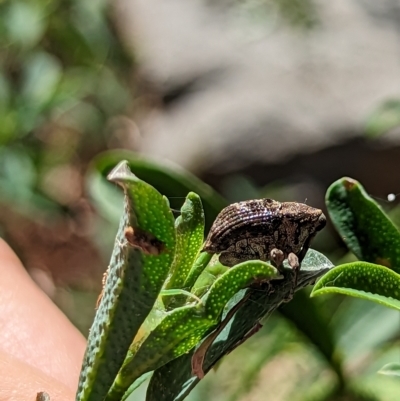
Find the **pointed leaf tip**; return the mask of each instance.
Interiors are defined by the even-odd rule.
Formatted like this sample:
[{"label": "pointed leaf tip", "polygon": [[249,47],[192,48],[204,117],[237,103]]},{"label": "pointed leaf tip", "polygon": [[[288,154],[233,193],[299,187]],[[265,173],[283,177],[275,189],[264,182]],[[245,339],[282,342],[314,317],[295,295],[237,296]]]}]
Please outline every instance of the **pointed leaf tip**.
[{"label": "pointed leaf tip", "polygon": [[400,255],[398,251],[400,248],[400,232],[379,204],[372,198],[367,193],[361,184],[357,181],[348,177],[344,177],[334,182],[328,189],[326,195],[326,205],[333,224],[347,246],[355,255],[358,259],[375,264],[384,265],[400,274]]},{"label": "pointed leaf tip", "polygon": [[343,179],[343,183],[345,188],[347,191],[352,190],[358,183],[359,185],[358,181],[355,180],[349,177],[344,177]]},{"label": "pointed leaf tip", "polygon": [[378,372],[380,374],[397,377],[398,378],[400,378],[400,363],[394,363],[389,363],[383,366]]},{"label": "pointed leaf tip", "polygon": [[131,172],[128,161],[124,160],[117,164],[117,166],[108,174],[107,178],[109,181],[114,182],[118,184],[121,184],[128,177],[137,177]]}]

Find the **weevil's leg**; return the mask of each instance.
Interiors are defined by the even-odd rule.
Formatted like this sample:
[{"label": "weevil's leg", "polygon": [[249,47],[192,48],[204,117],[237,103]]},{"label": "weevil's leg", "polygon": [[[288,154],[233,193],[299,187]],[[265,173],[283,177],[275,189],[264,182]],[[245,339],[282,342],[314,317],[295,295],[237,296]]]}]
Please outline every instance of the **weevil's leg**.
[{"label": "weevil's leg", "polygon": [[237,253],[248,253],[249,251],[249,246],[248,239],[241,239],[235,243],[234,248]]},{"label": "weevil's leg", "polygon": [[300,267],[300,264],[298,256],[293,253],[289,253],[288,258],[288,263],[291,268],[295,271],[298,271]]},{"label": "weevil's leg", "polygon": [[268,248],[267,250],[264,242],[258,238],[253,238],[255,239],[249,239],[248,241],[249,249],[249,253],[254,254],[254,259],[258,259],[264,261],[270,260],[269,255]]},{"label": "weevil's leg", "polygon": [[222,252],[219,257],[219,261],[222,265],[230,267],[232,267],[236,264],[240,263],[241,262],[240,257],[236,252]]},{"label": "weevil's leg", "polygon": [[315,235],[316,234],[309,236],[306,240],[300,252],[297,257],[295,254],[291,253],[288,256],[288,261],[294,272],[293,287],[290,294],[290,298],[287,300],[290,301],[294,294],[294,290],[297,285],[298,278],[299,272],[301,265],[301,263],[305,256],[309,248],[311,240],[312,240]]},{"label": "weevil's leg", "polygon": [[295,287],[296,289],[298,278],[298,276],[300,268],[300,264],[298,256],[293,253],[289,253],[288,258],[288,262],[293,271],[293,278],[292,285],[287,302],[291,300],[293,298]]},{"label": "weevil's leg", "polygon": [[219,259],[220,263],[226,266],[232,267],[242,262],[250,260],[254,260],[258,258],[256,254],[252,248],[248,244],[247,238],[240,241],[235,245],[231,247],[226,251],[220,254]]},{"label": "weevil's leg", "polygon": [[275,248],[271,250],[270,255],[270,260],[273,261],[278,269],[280,268],[284,260],[284,253],[280,250],[276,248]]},{"label": "weevil's leg", "polygon": [[203,367],[204,360],[207,352],[209,348],[218,335],[219,335],[233,317],[234,315],[247,300],[251,294],[251,292],[248,292],[228,313],[225,318],[220,324],[217,329],[208,336],[194,353],[192,357],[191,363],[192,367],[192,374],[196,376],[200,379],[204,378],[205,374]]},{"label": "weevil's leg", "polygon": [[298,257],[300,265],[306,254],[308,250],[312,239],[314,238],[315,234],[314,235],[310,235],[306,240],[299,254],[298,253]]},{"label": "weevil's leg", "polygon": [[258,253],[257,247],[255,248],[252,246],[257,245],[250,239],[243,239],[238,241],[237,241],[235,245],[235,252],[239,255],[241,255],[242,261],[251,260],[255,260],[260,258],[259,251]]}]

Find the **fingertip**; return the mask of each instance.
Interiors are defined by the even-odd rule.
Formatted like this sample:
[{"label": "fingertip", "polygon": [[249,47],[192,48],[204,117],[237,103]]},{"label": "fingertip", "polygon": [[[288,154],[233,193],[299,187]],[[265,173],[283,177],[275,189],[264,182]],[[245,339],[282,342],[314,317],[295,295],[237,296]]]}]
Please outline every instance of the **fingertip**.
[{"label": "fingertip", "polygon": [[0,350],[42,371],[46,374],[62,382],[70,388],[76,388],[85,347],[85,339],[51,300],[33,281],[22,265],[20,260],[6,243],[0,239],[0,328]]},{"label": "fingertip", "polygon": [[0,392],[0,401],[10,401],[8,400],[18,401],[35,400],[36,394],[41,391],[47,392],[50,396],[51,401],[70,401],[74,400],[74,391],[55,379],[47,375],[38,369],[0,350],[0,377],[2,378]]},{"label": "fingertip", "polygon": [[0,262],[1,260],[0,269],[0,274],[3,270],[2,265],[6,264],[8,269],[23,269],[23,266],[20,260],[15,253],[7,243],[1,238],[0,239]]}]

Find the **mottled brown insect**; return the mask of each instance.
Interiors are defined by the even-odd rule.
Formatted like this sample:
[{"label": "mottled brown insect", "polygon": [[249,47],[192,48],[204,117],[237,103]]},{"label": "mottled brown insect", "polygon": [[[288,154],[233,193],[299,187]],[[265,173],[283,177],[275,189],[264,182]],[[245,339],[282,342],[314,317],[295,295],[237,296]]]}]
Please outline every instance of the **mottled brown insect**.
[{"label": "mottled brown insect", "polygon": [[294,269],[298,270],[312,239],[326,224],[326,219],[322,211],[301,203],[291,202],[278,202],[271,199],[259,199],[235,203],[222,210],[215,220],[204,245],[203,251],[220,254],[219,261],[226,266],[233,266],[243,261],[254,260],[272,261],[277,268],[281,267],[283,261],[287,259],[290,266]]},{"label": "mottled brown insect", "polygon": [[[292,285],[289,295],[284,301],[289,301],[292,297],[297,283],[298,271],[312,239],[326,224],[326,219],[321,210],[297,202],[286,202],[282,203],[269,199],[259,199],[235,203],[222,210],[215,220],[204,245],[203,251],[220,254],[219,259],[222,264],[230,267],[248,260],[255,260],[272,261],[279,270],[286,258],[294,271]],[[219,334],[226,326],[237,311],[248,299],[249,293],[231,309],[222,323],[197,349],[192,358],[192,373],[200,378],[204,378],[203,362],[208,349]],[[254,326],[243,338],[239,343],[243,342],[250,337],[262,327],[259,321]]]}]

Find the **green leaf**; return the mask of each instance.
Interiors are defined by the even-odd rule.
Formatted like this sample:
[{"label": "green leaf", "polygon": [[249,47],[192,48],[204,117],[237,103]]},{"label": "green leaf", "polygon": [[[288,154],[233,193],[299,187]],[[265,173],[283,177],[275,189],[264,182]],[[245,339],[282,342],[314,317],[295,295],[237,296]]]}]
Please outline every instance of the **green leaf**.
[{"label": "green leaf", "polygon": [[227,206],[227,201],[208,185],[192,174],[178,166],[166,161],[161,163],[149,160],[149,158],[130,151],[115,150],[103,153],[97,156],[92,163],[92,173],[96,171],[101,173],[104,178],[120,160],[125,159],[128,161],[130,169],[141,179],[149,183],[162,193],[169,198],[172,208],[179,209],[182,203],[182,198],[185,198],[188,193],[192,191],[199,195],[203,204],[205,214],[206,228],[210,228],[217,215],[223,208]]},{"label": "green leaf", "polygon": [[381,208],[372,198],[367,195],[363,187],[356,181],[350,178],[345,177],[337,181],[330,186],[327,192],[326,199],[326,203],[331,219],[342,238],[351,251],[361,260],[386,266],[399,273],[400,273],[400,234],[398,230]]},{"label": "green leaf", "polygon": [[[90,333],[81,373],[76,400],[97,401],[104,398],[124,361],[126,354],[133,339],[152,308],[166,278],[175,253],[175,237],[174,218],[164,197],[151,186],[140,180],[130,172],[126,162],[121,162],[112,172],[109,177],[110,181],[117,182],[125,191],[125,210],[121,220],[101,300]],[[165,244],[165,250],[158,255],[148,254],[126,244],[125,229],[129,226],[150,233]]]},{"label": "green leaf", "polygon": [[354,262],[352,263],[344,264],[336,267],[319,280],[313,289],[311,296],[322,295],[328,293],[339,293],[351,296],[370,300],[388,307],[400,310],[400,275],[383,266],[373,264],[365,262]]},{"label": "green leaf", "polygon": [[161,323],[157,326],[143,342],[135,343],[132,345],[129,353],[105,400],[105,401],[120,400],[131,384],[143,374],[157,368],[188,351],[196,345],[212,324],[213,323],[201,317],[200,309],[202,305],[190,305],[175,309],[163,319]]},{"label": "green leaf", "polygon": [[301,291],[296,294],[294,301],[288,303],[278,310],[279,312],[292,323],[294,324],[299,331],[303,333],[310,342],[315,345],[335,372],[340,380],[344,380],[341,361],[339,356],[336,351],[336,346],[333,332],[329,325],[329,317],[322,307],[310,298],[307,292]]},{"label": "green leaf", "polygon": [[[196,300],[197,302],[201,302],[201,300],[197,295],[185,290],[181,289],[169,289],[167,290],[162,290],[160,293],[161,296],[165,297],[174,296],[178,296],[183,295],[186,297],[185,299],[185,303],[187,303],[187,299],[186,298],[188,298],[192,300]],[[164,307],[165,305],[165,299],[164,301]]]},{"label": "green leaf", "polygon": [[[7,30],[8,41],[8,46],[13,46],[18,45],[22,48],[30,48],[36,45],[45,32],[47,19],[45,13],[45,7],[37,2],[26,2],[16,1],[9,4],[8,9],[4,10],[4,7],[2,8],[3,20],[2,22]],[[3,6],[8,3],[2,3]]]},{"label": "green leaf", "polygon": [[211,260],[213,255],[209,253],[205,252],[201,252],[198,257],[195,261],[190,271],[184,284],[185,289],[186,288],[193,288],[193,287],[196,283],[196,282],[204,271]]},{"label": "green leaf", "polygon": [[54,94],[62,75],[62,68],[58,59],[47,53],[39,52],[35,52],[26,62],[24,69],[24,74],[23,87],[21,92],[22,98],[21,100],[26,108],[26,104],[32,105],[31,107],[39,108],[44,106]]},{"label": "green leaf", "polygon": [[189,351],[198,344],[209,331],[217,325],[220,320],[225,305],[236,293],[256,280],[262,279],[266,281],[281,278],[276,268],[264,262],[258,261],[249,261],[237,265],[229,270],[214,282],[205,298],[204,305],[199,303],[177,308],[167,314],[160,324],[143,340],[132,344],[130,351],[106,399],[108,401],[120,399],[132,383],[144,373],[157,369],[172,360]]},{"label": "green leaf", "polygon": [[393,376],[399,378],[400,378],[400,363],[390,363],[385,365],[377,372],[380,374],[381,374],[389,376]]},{"label": "green leaf", "polygon": [[[334,336],[332,330],[329,326],[330,321],[330,317],[321,305],[317,305],[315,301],[309,297],[308,293],[304,291],[299,291],[295,296],[293,302],[286,303],[283,307],[279,309],[279,313],[289,320],[311,343],[315,345],[336,373],[341,382],[343,379],[343,375],[340,358],[336,350],[336,346]],[[307,252],[307,256],[302,263],[302,269],[306,269],[315,266],[333,268],[333,264],[323,255],[315,251]]]},{"label": "green leaf", "polygon": [[135,390],[136,390],[145,382],[150,378],[153,372],[149,372],[143,375],[132,383],[132,384],[129,388],[125,393],[121,401],[124,401],[128,399],[132,394]]},{"label": "green leaf", "polygon": [[215,281],[223,274],[229,270],[229,267],[223,265],[214,257],[202,272],[196,281],[191,287],[191,292],[197,296],[201,297],[207,292]]},{"label": "green leaf", "polygon": [[257,260],[253,260],[240,263],[229,269],[214,282],[206,296],[205,313],[208,319],[214,319],[222,313],[223,308],[230,299],[241,289],[246,287],[255,281],[263,280],[280,279],[284,278],[282,277],[276,268],[267,263]]},{"label": "green leaf", "polygon": [[355,377],[351,382],[349,386],[349,392],[353,397],[349,398],[363,401],[398,401],[400,392],[400,382],[391,377],[374,374],[372,375],[368,375]]},{"label": "green leaf", "polygon": [[[163,289],[183,289],[188,274],[193,265],[195,260],[199,253],[204,239],[204,213],[200,197],[196,193],[190,192],[187,197],[185,202],[181,209],[181,215],[177,218],[175,223],[176,231],[176,255],[170,270],[170,276]],[[163,302],[167,305],[167,299]]]},{"label": "green leaf", "polygon": [[[250,288],[236,295],[230,300],[225,308],[223,317],[241,300],[245,294],[250,297],[236,313],[229,324],[225,327],[215,340],[208,351],[204,363],[203,368],[206,373],[226,354],[232,351],[244,338],[249,331],[261,320],[273,313],[282,302],[288,298],[293,284],[291,270],[287,269],[284,280],[274,280],[256,288]],[[183,400],[200,380],[192,376],[191,361],[194,352],[193,348],[190,352],[175,359],[155,371],[150,382],[147,393],[146,401],[174,401]],[[299,275],[297,290],[313,282],[332,267],[332,263],[324,256],[313,250],[309,250],[303,262]],[[214,289],[221,285],[217,284],[218,280],[216,280]]]},{"label": "green leaf", "polygon": [[[336,347],[339,351],[344,361],[345,365],[353,363],[368,354],[380,349],[390,342],[397,334],[399,329],[398,320],[398,311],[376,303],[366,302],[362,299],[347,297],[325,297],[319,297],[329,303],[333,301],[338,302],[338,306],[332,312],[332,317],[330,321],[330,326],[334,333],[336,341]],[[369,371],[374,373],[386,362],[393,360],[389,359],[372,368],[365,366]]]}]

